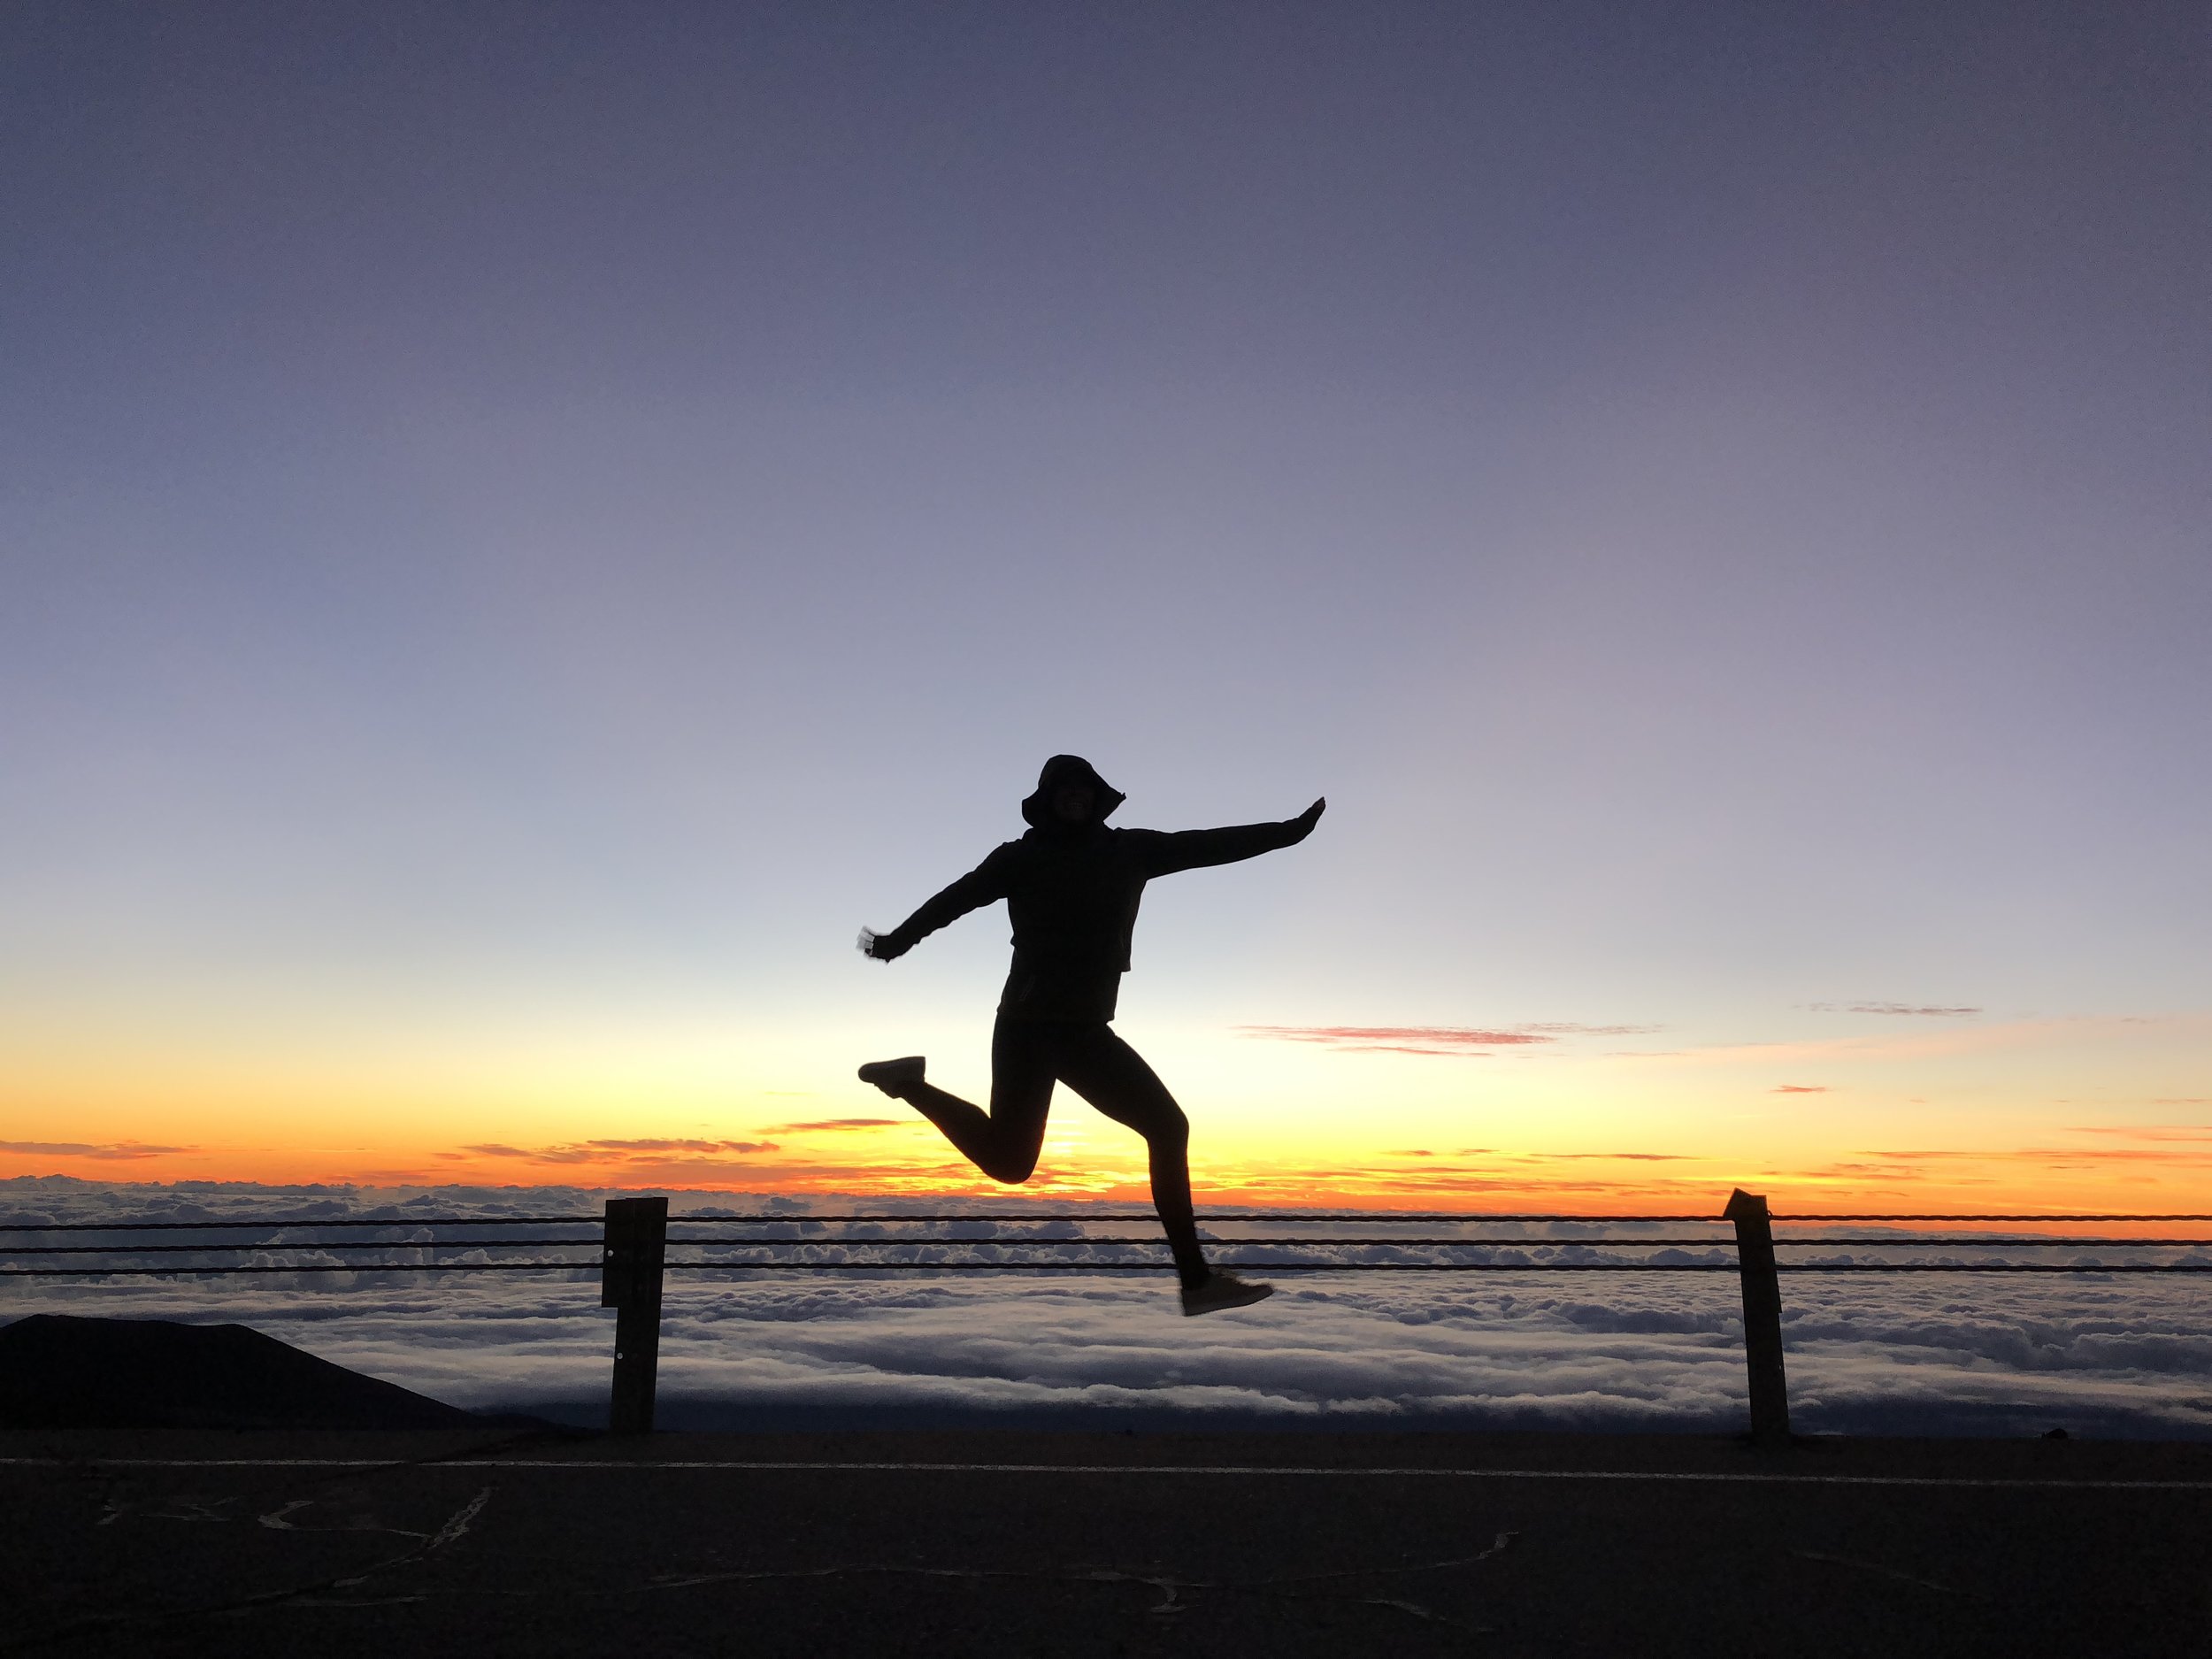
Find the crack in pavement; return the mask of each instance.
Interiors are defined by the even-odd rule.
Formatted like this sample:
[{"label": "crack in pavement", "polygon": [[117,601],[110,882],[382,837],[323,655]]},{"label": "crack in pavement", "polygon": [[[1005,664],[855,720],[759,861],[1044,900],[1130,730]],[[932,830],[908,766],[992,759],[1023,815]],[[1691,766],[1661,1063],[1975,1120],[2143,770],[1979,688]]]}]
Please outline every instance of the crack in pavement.
[{"label": "crack in pavement", "polygon": [[139,1518],[173,1520],[197,1523],[229,1523],[235,1517],[217,1511],[239,1501],[236,1497],[219,1498],[208,1504],[185,1498],[170,1498],[158,1501],[165,1507],[135,1509],[129,1503],[111,1497],[104,1501],[103,1511],[93,1524],[96,1526],[112,1525],[117,1520],[134,1515]]},{"label": "crack in pavement", "polygon": [[427,1599],[420,1594],[369,1601],[349,1597],[342,1601],[318,1600],[319,1593],[353,1588],[378,1576],[426,1559],[465,1536],[495,1490],[487,1485],[457,1509],[434,1535],[407,1534],[422,1540],[411,1548],[359,1571],[313,1580],[309,1583],[211,1604],[151,1612],[100,1615],[0,1642],[0,1652],[20,1652],[50,1645],[96,1630],[113,1631],[137,1625],[151,1625],[221,1614],[253,1611],[289,1603],[321,1605],[379,1605]]},{"label": "crack in pavement", "polygon": [[1791,1551],[1793,1555],[1805,1560],[1845,1566],[1889,1578],[1947,1594],[1962,1595],[1985,1601],[1991,1598],[1983,1593],[1928,1578],[1893,1567],[1826,1552],[1801,1549]]},{"label": "crack in pavement", "polygon": [[[1464,1569],[1502,1555],[1516,1546],[1519,1533],[1499,1531],[1486,1548],[1469,1555],[1398,1565],[1358,1567],[1241,1580],[1200,1580],[1106,1568],[1056,1571],[851,1563],[810,1568],[737,1570],[668,1576],[611,1589],[552,1592],[594,1597],[626,1596],[726,1584],[887,1576],[949,1579],[1142,1585],[1159,1593],[1161,1600],[1145,1610],[1154,1616],[1176,1617],[1192,1609],[1187,1593],[1202,1591],[1382,1608],[1472,1633],[1493,1633],[1491,1627],[1469,1624],[1411,1601],[1395,1597],[1299,1594],[1293,1586]],[[113,1629],[283,1606],[366,1608],[465,1596],[536,1599],[541,1592],[491,1590],[473,1586],[368,1597],[342,1594],[427,1558],[466,1536],[494,1494],[488,1485],[452,1512],[433,1534],[377,1527],[420,1540],[414,1547],[357,1571],[219,1603],[153,1613],[104,1615],[0,1644],[0,1652],[20,1652],[96,1629]],[[316,1500],[295,1498],[255,1518],[269,1530],[303,1533],[342,1530],[295,1526],[287,1517]],[[199,1514],[161,1518],[230,1520],[194,1504]],[[125,1510],[111,1502],[103,1525]]]},{"label": "crack in pavement", "polygon": [[937,1568],[889,1564],[847,1563],[816,1568],[741,1570],[664,1578],[628,1588],[585,1594],[616,1595],[687,1588],[725,1583],[828,1578],[841,1576],[888,1575],[974,1580],[1009,1579],[1044,1582],[1140,1584],[1160,1591],[1163,1601],[1146,1610],[1156,1616],[1179,1615],[1192,1604],[1177,1597],[1179,1591],[1207,1590],[1267,1596],[1290,1601],[1348,1601],[1355,1604],[1390,1608],[1425,1620],[1488,1634],[1490,1627],[1470,1625],[1409,1601],[1384,1597],[1344,1597],[1284,1594],[1275,1586],[1444,1571],[1470,1566],[1504,1554],[1517,1543],[1519,1533],[1501,1531],[1488,1548],[1470,1555],[1392,1567],[1364,1567],[1243,1580],[1191,1580],[1106,1569],[1080,1571],[1042,1572],[998,1569]]},{"label": "crack in pavement", "polygon": [[257,1517],[258,1525],[271,1530],[305,1533],[363,1532],[376,1532],[419,1540],[433,1536],[413,1529],[386,1525],[371,1521],[329,1526],[300,1526],[285,1518],[296,1510],[309,1508],[319,1501],[312,1498],[293,1500]]}]

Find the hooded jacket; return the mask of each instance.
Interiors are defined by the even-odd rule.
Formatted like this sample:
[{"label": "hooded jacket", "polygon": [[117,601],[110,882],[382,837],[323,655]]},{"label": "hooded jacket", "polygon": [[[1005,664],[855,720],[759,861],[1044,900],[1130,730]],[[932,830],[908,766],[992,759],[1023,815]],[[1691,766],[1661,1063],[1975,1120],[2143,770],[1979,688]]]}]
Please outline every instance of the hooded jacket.
[{"label": "hooded jacket", "polygon": [[[1005,899],[1012,928],[1013,962],[998,1010],[1002,1017],[1030,1020],[1103,1022],[1115,1018],[1120,975],[1130,969],[1133,934],[1144,886],[1154,878],[1193,868],[1235,862],[1294,844],[1310,833],[1310,825],[1296,820],[1182,832],[1110,828],[1103,821],[1125,799],[1079,757],[1056,756],[1047,763],[1037,790],[1021,806],[1032,827],[1022,838],[999,845],[979,865],[924,903],[891,935],[905,949],[973,910]],[[1051,805],[1059,789],[1073,783],[1088,787],[1094,796],[1091,818],[1069,825],[1056,818]]]}]

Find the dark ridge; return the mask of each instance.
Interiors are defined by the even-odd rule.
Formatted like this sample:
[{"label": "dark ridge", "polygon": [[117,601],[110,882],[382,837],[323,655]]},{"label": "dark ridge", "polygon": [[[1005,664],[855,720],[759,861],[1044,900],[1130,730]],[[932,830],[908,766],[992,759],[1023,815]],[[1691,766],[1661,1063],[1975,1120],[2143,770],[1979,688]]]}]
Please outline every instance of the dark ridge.
[{"label": "dark ridge", "polygon": [[246,1326],[38,1314],[0,1328],[0,1429],[219,1428],[222,1429],[407,1430],[519,1425],[523,1420],[483,1417],[331,1363]]}]

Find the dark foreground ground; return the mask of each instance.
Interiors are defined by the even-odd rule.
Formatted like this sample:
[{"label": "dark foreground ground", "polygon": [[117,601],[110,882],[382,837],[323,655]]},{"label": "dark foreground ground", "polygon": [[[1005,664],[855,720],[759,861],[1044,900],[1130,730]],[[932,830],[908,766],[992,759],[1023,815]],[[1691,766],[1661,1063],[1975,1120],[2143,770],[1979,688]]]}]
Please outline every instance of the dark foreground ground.
[{"label": "dark foreground ground", "polygon": [[2205,1654],[2212,1642],[2212,1447],[2080,1442],[1816,1442],[1773,1455],[1710,1439],[1513,1435],[1140,1436],[1017,1434],[656,1437],[647,1441],[435,1433],[78,1432],[0,1435],[0,1653],[549,1655],[580,1654],[1615,1655]]}]

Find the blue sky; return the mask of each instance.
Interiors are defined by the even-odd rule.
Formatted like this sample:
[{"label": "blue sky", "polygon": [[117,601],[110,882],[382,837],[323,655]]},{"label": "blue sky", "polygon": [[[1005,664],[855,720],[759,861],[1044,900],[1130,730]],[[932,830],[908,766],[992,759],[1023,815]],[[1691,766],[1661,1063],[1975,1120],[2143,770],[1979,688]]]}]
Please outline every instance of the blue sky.
[{"label": "blue sky", "polygon": [[[1142,1028],[1235,1069],[1236,1025],[1658,1025],[1671,1045],[1793,1041],[1838,1029],[1814,1002],[1964,1006],[2000,1021],[2166,1020],[2154,1052],[2104,1048],[2080,1067],[2135,1124],[2202,1123],[2207,1071],[2208,422],[2206,41],[2196,8],[2055,6],[397,6],[127,12],[27,4],[3,22],[1,613],[0,964],[22,1141],[159,1140],[275,1064],[296,1110],[374,1113],[343,1081],[373,1054],[494,1139],[532,1110],[525,1049],[597,1056],[605,1112],[641,1125],[672,1052],[698,1072],[664,1114],[741,1129],[779,1085],[826,1095],[876,1041],[982,1044],[1003,931],[973,920],[890,973],[849,953],[1004,837],[1045,754],[1084,752],[1131,795],[1125,820],[1165,827],[1287,816],[1325,792],[1332,813],[1305,848],[1154,893],[1125,1006]],[[2019,1056],[1952,1087],[2000,1140],[2028,1105]],[[1379,1072],[1293,1088],[1300,1114],[1436,1093]],[[247,1173],[278,1129],[219,1135]]]}]

